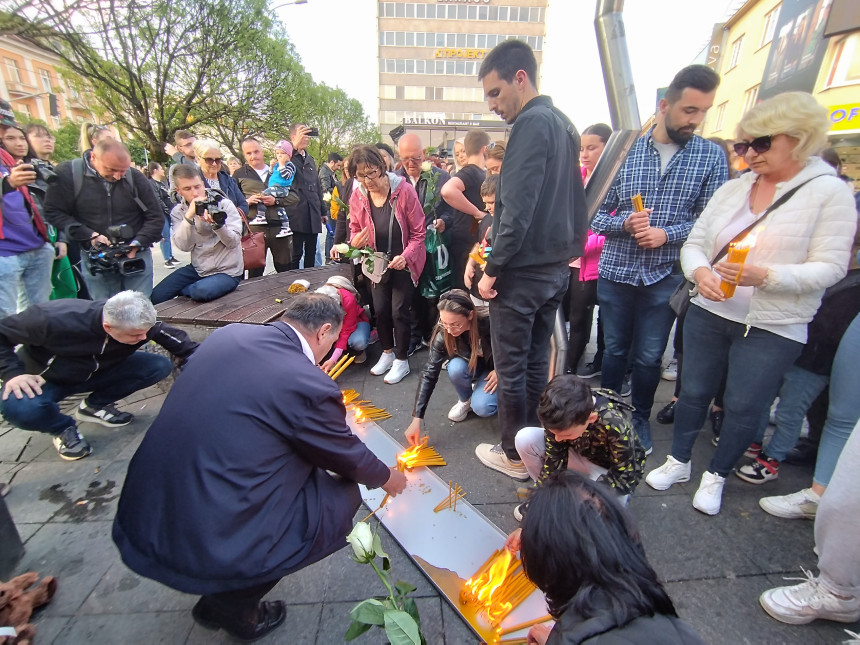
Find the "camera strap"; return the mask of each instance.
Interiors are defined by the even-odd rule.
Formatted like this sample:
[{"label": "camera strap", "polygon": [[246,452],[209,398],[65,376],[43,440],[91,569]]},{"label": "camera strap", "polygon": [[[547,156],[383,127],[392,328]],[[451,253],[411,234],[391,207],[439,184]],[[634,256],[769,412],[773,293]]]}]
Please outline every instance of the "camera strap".
[{"label": "camera strap", "polygon": [[[82,189],[84,177],[86,173],[86,165],[83,157],[79,157],[71,161],[74,195],[74,200],[76,201]],[[139,197],[137,189],[130,168],[123,177],[123,181],[127,184],[132,198],[139,209],[143,212],[147,211],[147,207]]]}]

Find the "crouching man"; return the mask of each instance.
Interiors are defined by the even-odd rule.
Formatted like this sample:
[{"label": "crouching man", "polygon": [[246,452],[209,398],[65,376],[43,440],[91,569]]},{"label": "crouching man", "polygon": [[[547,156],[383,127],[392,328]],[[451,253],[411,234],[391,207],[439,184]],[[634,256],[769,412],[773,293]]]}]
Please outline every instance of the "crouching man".
[{"label": "crouching man", "polygon": [[[148,298],[140,292],[123,291],[106,300],[96,301],[63,299],[32,306],[23,312],[0,320],[0,377],[3,381],[0,410],[8,422],[22,429],[52,434],[54,445],[62,459],[75,460],[90,455],[91,447],[78,431],[76,421],[97,423],[109,427],[125,426],[133,421],[133,414],[119,411],[113,404],[118,400],[161,381],[172,371],[171,361],[165,356],[135,351],[151,339],[184,361],[198,347],[183,331],[156,322],[156,312]],[[75,419],[62,413],[58,404],[64,397],[83,392],[90,392],[75,412]]]},{"label": "crouching man", "polygon": [[[285,602],[261,600],[282,578],[343,548],[361,499],[356,481],[396,496],[405,489],[406,478],[399,470],[385,466],[348,428],[341,390],[317,365],[338,338],[343,318],[343,307],[327,295],[310,293],[292,296],[281,321],[263,325],[234,324],[217,330],[206,339],[175,383],[129,466],[113,527],[113,538],[125,563],[132,571],[183,592],[203,595],[192,611],[193,619],[206,628],[221,629],[247,642],[261,637],[285,621]],[[278,384],[260,389],[259,382]]]},{"label": "crouching man", "polygon": [[207,190],[202,176],[197,166],[179,165],[173,169],[172,177],[176,191],[183,201],[171,210],[171,242],[174,247],[191,254],[191,264],[178,268],[156,285],[150,298],[155,305],[181,295],[203,303],[211,301],[235,290],[244,275],[244,264],[241,243],[242,220],[234,204],[219,191],[210,191],[218,204],[207,204]]}]

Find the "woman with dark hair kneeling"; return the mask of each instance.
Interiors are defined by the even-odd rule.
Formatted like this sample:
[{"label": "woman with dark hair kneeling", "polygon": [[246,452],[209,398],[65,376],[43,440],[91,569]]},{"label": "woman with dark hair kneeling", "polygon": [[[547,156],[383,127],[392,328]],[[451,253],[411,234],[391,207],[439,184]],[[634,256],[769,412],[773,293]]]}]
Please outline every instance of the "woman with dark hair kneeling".
[{"label": "woman with dark hair kneeling", "polygon": [[493,368],[489,313],[485,307],[476,307],[467,293],[459,289],[453,289],[441,295],[438,303],[439,321],[431,339],[428,359],[422,370],[413,413],[413,420],[405,432],[406,439],[413,445],[419,441],[426,408],[437,382],[445,360],[450,360],[447,369],[448,375],[458,395],[458,401],[447,414],[451,421],[457,422],[465,420],[470,409],[480,417],[489,417],[496,413],[497,405],[496,389],[497,385],[496,374]]},{"label": "woman with dark hair kneeling", "polygon": [[673,604],[646,558],[640,538],[631,518],[608,489],[591,481],[580,473],[562,470],[533,493],[522,527],[509,536],[506,546],[513,551],[520,550],[525,574],[545,595],[549,611],[557,623],[552,629],[544,625],[533,626],[528,633],[528,644],[566,645],[597,643],[659,643],[663,645],[680,645],[705,643],[691,627],[678,618]]}]

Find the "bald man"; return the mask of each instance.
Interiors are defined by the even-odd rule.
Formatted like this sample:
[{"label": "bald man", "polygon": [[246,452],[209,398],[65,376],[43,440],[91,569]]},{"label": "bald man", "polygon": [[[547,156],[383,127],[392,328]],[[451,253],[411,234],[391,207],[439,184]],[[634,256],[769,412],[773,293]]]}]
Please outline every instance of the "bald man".
[{"label": "bald man", "polygon": [[[46,220],[62,231],[74,224],[79,225],[73,237],[82,241],[82,260],[81,273],[93,300],[107,299],[124,290],[134,290],[149,296],[153,287],[153,271],[150,247],[160,240],[164,217],[158,198],[143,173],[131,167],[131,158],[125,145],[112,139],[107,139],[97,143],[92,152],[85,153],[84,157],[60,164],[56,168],[57,182],[49,186],[45,200],[44,215]],[[92,245],[109,244],[106,231],[110,226],[127,224],[132,232],[131,250],[123,256],[143,260],[142,270],[127,276],[118,270],[94,273],[86,252]]]}]

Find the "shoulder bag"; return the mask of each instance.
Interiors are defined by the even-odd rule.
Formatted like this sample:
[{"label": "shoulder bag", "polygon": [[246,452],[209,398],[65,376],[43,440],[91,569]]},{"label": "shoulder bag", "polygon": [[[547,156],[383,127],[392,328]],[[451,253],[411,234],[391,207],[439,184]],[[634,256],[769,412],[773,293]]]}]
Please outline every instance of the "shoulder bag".
[{"label": "shoulder bag", "polygon": [[243,210],[236,208],[242,218],[244,228],[248,230],[247,234],[242,235],[241,240],[244,268],[246,270],[251,270],[265,268],[266,260],[266,251],[265,236],[264,232],[252,232]]},{"label": "shoulder bag", "polygon": [[389,220],[388,235],[388,249],[386,253],[378,252],[374,252],[361,259],[361,266],[362,272],[374,285],[379,284],[384,284],[389,279],[388,267],[391,258],[392,246],[393,224],[395,217],[395,211],[396,205],[392,203],[391,215]]}]

